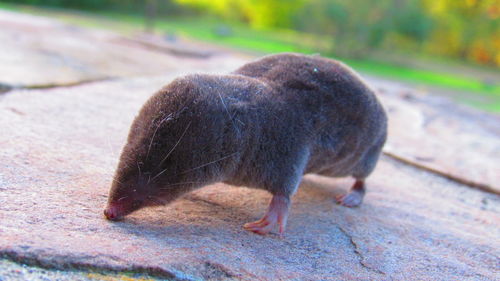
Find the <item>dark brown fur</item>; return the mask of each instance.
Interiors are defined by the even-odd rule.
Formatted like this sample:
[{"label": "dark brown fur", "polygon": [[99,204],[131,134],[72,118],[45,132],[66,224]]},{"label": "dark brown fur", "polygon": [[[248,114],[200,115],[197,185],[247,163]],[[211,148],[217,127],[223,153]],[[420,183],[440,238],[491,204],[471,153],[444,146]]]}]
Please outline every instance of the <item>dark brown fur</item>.
[{"label": "dark brown fur", "polygon": [[142,207],[165,204],[194,189],[218,182],[263,189],[290,198],[294,193],[304,173],[316,173],[334,177],[350,176],[362,180],[368,176],[374,168],[386,138],[387,119],[383,109],[370,89],[347,67],[336,61],[319,57],[294,54],[280,54],[266,57],[245,65],[229,75],[191,75],[176,79],[149,99],[132,125],[126,145],[123,150],[110,193],[108,208],[114,208],[115,214],[112,219],[124,216]]}]

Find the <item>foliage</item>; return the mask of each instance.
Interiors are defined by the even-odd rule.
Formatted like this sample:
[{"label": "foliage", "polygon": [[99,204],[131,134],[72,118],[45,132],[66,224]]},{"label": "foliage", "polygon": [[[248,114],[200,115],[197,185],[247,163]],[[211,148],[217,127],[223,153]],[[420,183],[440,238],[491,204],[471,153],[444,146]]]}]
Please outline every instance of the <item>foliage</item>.
[{"label": "foliage", "polygon": [[329,42],[330,53],[346,57],[361,57],[376,49],[414,51],[469,60],[482,64],[500,65],[500,0],[378,0],[375,5],[373,1],[366,0],[232,0],[177,0],[178,3],[213,13],[226,19],[244,21],[256,28],[288,28],[321,35]]},{"label": "foliage", "polygon": [[[19,4],[25,4],[37,6],[57,7],[77,9],[94,11],[101,10],[111,10],[132,12],[143,11],[148,0],[144,1],[138,0],[0,0],[0,2],[9,2]],[[162,14],[170,14],[179,12],[181,7],[169,0],[152,0],[156,3],[156,7]]]},{"label": "foliage", "polygon": [[146,1],[134,0],[0,0],[0,1],[93,10],[144,11],[144,6],[154,3],[158,15],[177,15],[182,12],[203,15],[209,14],[233,23],[240,22],[259,30],[288,29],[305,32],[322,37],[316,50],[333,55],[351,58],[360,58],[369,56],[372,51],[408,52],[442,56],[488,65],[500,66],[500,0],[316,0],[150,0]]},{"label": "foliage", "polygon": [[275,0],[271,1],[267,0],[177,0],[178,3],[207,10],[217,15],[233,20],[239,20],[247,23],[254,28],[265,28],[288,27],[292,24],[291,17],[297,10],[303,6],[306,1],[304,0]]},{"label": "foliage", "polygon": [[428,42],[425,50],[432,53],[452,56],[473,61],[484,64],[495,64],[500,66],[500,0],[467,0],[463,1],[447,0],[424,0],[427,11],[436,19],[437,24],[434,29],[433,35]]}]

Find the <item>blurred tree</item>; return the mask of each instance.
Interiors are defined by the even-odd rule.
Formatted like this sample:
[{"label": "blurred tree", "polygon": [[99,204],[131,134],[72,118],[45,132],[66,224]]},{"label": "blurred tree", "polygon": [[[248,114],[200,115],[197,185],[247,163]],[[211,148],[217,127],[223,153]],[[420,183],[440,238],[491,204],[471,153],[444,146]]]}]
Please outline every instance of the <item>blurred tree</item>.
[{"label": "blurred tree", "polygon": [[149,33],[153,33],[154,31],[154,27],[156,18],[157,8],[157,0],[146,0],[145,3],[145,31]]},{"label": "blurred tree", "polygon": [[232,20],[238,20],[246,22],[255,28],[287,27],[291,26],[291,17],[307,0],[175,0],[179,3],[188,5],[201,9],[207,10],[219,16]]},{"label": "blurred tree", "polygon": [[[138,13],[138,11],[143,11],[146,6],[148,0],[144,1],[138,0],[0,0],[0,2],[9,2],[19,4],[25,4],[41,6],[56,7],[61,7],[85,10],[111,10],[123,12],[133,12]],[[183,10],[172,0],[156,0],[156,7],[157,15],[164,14],[176,14]]]},{"label": "blurred tree", "polygon": [[421,43],[429,37],[432,27],[433,21],[425,12],[420,4],[420,1],[407,1],[407,3],[401,3],[401,6],[394,6],[395,9],[399,10],[399,14],[396,10],[394,14],[394,31],[409,38],[414,39],[416,42]]},{"label": "blurred tree", "polygon": [[434,28],[432,37],[427,44],[426,51],[436,54],[459,57],[484,64],[495,64],[500,66],[500,0],[467,0],[463,1],[445,0],[424,0],[425,5],[428,12],[436,20],[437,24]]},{"label": "blurred tree", "polygon": [[[376,5],[371,5],[365,0],[338,0],[334,1],[324,0],[314,0],[306,3],[303,7],[295,16],[295,28],[304,31],[329,36],[333,42],[331,51],[338,55],[352,57],[358,57],[368,54],[370,50],[377,49],[383,46],[388,37],[405,37],[407,41],[411,41],[414,45],[419,44],[428,37],[432,26],[430,18],[425,15],[419,0],[379,0]],[[395,39],[389,45],[393,46]]]},{"label": "blurred tree", "polygon": [[167,14],[179,16],[182,11],[195,11],[199,14],[211,14],[226,20],[244,22],[255,28],[288,28],[315,34],[317,38],[321,38],[322,43],[318,45],[318,50],[326,51],[339,56],[350,57],[359,57],[367,55],[373,50],[404,51],[420,51],[428,54],[446,56],[480,63],[500,66],[500,0],[310,0],[148,0],[144,1],[134,0],[0,0],[0,1],[93,10],[101,9],[134,12],[146,9],[146,30],[152,30],[156,18]]}]

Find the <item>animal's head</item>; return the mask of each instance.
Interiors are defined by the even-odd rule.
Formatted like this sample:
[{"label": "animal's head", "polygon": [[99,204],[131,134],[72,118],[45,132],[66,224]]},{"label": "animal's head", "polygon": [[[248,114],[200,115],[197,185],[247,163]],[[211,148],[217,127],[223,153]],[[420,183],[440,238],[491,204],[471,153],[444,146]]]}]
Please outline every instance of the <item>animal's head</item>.
[{"label": "animal's head", "polygon": [[110,191],[107,206],[104,213],[107,219],[117,220],[137,210],[145,207],[163,205],[170,202],[189,190],[194,185],[185,180],[186,175],[178,172],[182,167],[181,163],[186,153],[186,148],[182,148],[182,143],[189,134],[190,121],[186,124],[178,120],[185,107],[175,105],[167,99],[173,89],[167,87],[151,98],[143,107],[131,127],[126,145],[123,149]]}]

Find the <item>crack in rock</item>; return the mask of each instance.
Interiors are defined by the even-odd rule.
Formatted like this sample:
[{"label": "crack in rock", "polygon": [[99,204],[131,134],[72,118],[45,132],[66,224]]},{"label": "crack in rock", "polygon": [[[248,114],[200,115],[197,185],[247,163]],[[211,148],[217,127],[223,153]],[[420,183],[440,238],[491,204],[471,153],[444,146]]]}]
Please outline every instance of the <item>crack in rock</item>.
[{"label": "crack in rock", "polygon": [[153,42],[150,40],[138,38],[131,38],[123,37],[115,40],[114,41],[122,44],[125,43],[133,44],[146,49],[157,52],[170,54],[175,56],[196,58],[199,59],[206,59],[214,55],[215,53],[207,51],[203,52],[186,46],[177,46],[174,44],[169,44],[166,42]]},{"label": "crack in rock", "polygon": [[[75,256],[60,255],[52,256],[48,259],[40,258],[40,255],[32,253],[23,254],[10,250],[12,251],[0,251],[0,257],[12,261],[12,262],[24,264],[30,266],[34,266],[50,270],[70,270],[93,271],[104,273],[111,273],[115,274],[124,273],[133,273],[146,274],[154,278],[167,278],[170,280],[195,280],[180,272],[159,267],[146,267],[138,265],[131,265],[127,266],[121,265],[96,265],[85,260],[91,259],[96,256],[87,255],[79,257],[79,260],[71,261]],[[114,256],[107,256],[99,255],[99,258],[108,258],[116,261],[121,259]]]},{"label": "crack in rock", "polygon": [[87,79],[69,82],[61,83],[36,84],[30,85],[11,85],[0,82],[0,94],[5,94],[11,91],[16,90],[39,90],[52,89],[68,87],[73,87],[93,83],[98,82],[102,82],[113,81],[119,79],[116,77],[101,77],[99,78]]},{"label": "crack in rock", "polygon": [[0,83],[0,94],[3,94],[8,92],[12,90],[13,88],[12,86],[4,83]]},{"label": "crack in rock", "polygon": [[386,273],[376,268],[374,268],[365,263],[365,259],[363,256],[362,252],[360,251],[359,247],[354,240],[352,236],[348,234],[346,230],[344,230],[341,226],[337,225],[338,229],[348,238],[353,248],[354,253],[358,256],[360,265],[365,268],[371,271],[379,274],[386,275]]},{"label": "crack in rock", "polygon": [[112,81],[117,79],[117,77],[99,77],[101,78],[85,79],[71,82],[61,83],[38,84],[32,85],[21,86],[14,88],[17,89],[27,89],[31,90],[38,89],[51,89],[56,88],[71,87],[83,85],[96,82],[103,82]]},{"label": "crack in rock", "polygon": [[227,268],[223,265],[218,263],[215,263],[210,261],[206,261],[204,264],[204,270],[203,277],[213,280],[234,280],[238,279],[238,275],[234,274]]},{"label": "crack in rock", "polygon": [[485,184],[469,180],[465,178],[459,177],[428,166],[424,165],[401,156],[391,152],[385,151],[384,150],[383,154],[389,157],[398,161],[399,162],[416,168],[422,170],[429,172],[455,182],[461,184],[474,188],[487,192],[495,194],[500,195],[500,192],[492,186]]}]

